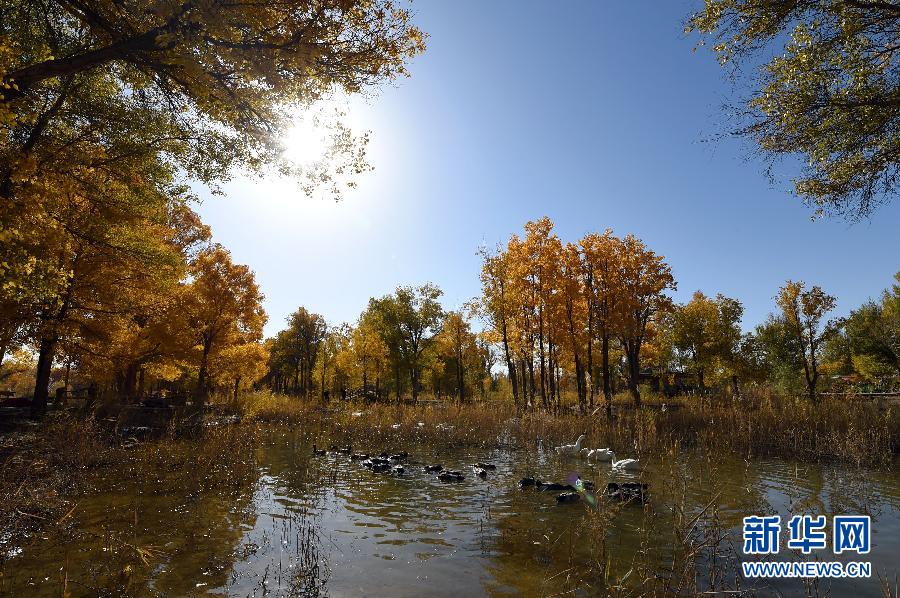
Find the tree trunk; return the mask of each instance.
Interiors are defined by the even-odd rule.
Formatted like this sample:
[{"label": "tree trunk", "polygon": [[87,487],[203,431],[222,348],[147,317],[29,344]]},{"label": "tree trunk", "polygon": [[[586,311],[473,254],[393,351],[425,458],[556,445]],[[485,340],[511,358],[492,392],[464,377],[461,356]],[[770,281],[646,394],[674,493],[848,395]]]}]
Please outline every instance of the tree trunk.
[{"label": "tree trunk", "polygon": [[123,382],[122,393],[122,398],[128,403],[133,403],[135,400],[137,384],[138,370],[138,366],[137,362],[131,362],[126,368]]},{"label": "tree trunk", "polygon": [[589,333],[587,339],[587,366],[582,368],[583,386],[588,391],[589,405],[589,409],[593,412],[595,404],[595,388],[593,362],[593,353],[592,349],[593,339],[592,333],[590,331],[593,325],[589,324]]},{"label": "tree trunk", "polygon": [[459,402],[462,404],[465,400],[464,377],[464,373],[462,365],[460,358],[457,358],[457,378],[458,390]]},{"label": "tree trunk", "polygon": [[519,370],[521,374],[521,388],[523,403],[523,407],[526,408],[533,406],[528,394],[527,375],[527,368],[525,358],[520,358],[519,363]]},{"label": "tree trunk", "polygon": [[544,339],[543,312],[543,308],[539,307],[539,332],[538,339],[539,343],[540,393],[543,409],[548,410],[548,403],[546,391],[546,371],[545,362]]},{"label": "tree trunk", "polygon": [[193,407],[195,412],[201,412],[208,398],[209,391],[208,376],[208,359],[211,348],[211,341],[205,340],[204,342],[201,363],[198,378],[197,390],[195,394]]},{"label": "tree trunk", "polygon": [[641,399],[638,384],[640,374],[639,353],[639,346],[630,346],[626,343],[622,343],[626,345],[626,354],[629,372],[628,379],[628,386],[636,407],[641,407]]},{"label": "tree trunk", "polygon": [[234,381],[233,390],[233,399],[236,404],[238,400],[238,399],[240,380],[241,382],[241,376],[237,376]]},{"label": "tree trunk", "polygon": [[410,368],[411,392],[413,404],[417,404],[418,394],[418,376],[417,367],[413,365]]},{"label": "tree trunk", "polygon": [[401,400],[400,379],[400,369],[399,364],[396,364],[394,369],[395,371],[395,388],[396,402],[399,404]]},{"label": "tree trunk", "polygon": [[548,381],[550,384],[550,402],[554,404],[553,410],[556,411],[558,406],[555,401],[556,393],[556,376],[553,375],[556,366],[553,362],[553,341],[549,340],[547,342],[547,363]]},{"label": "tree trunk", "polygon": [[323,353],[322,367],[321,382],[321,399],[326,402],[326,395],[325,382],[326,376],[327,362],[324,358],[324,350]]},{"label": "tree trunk", "polygon": [[610,375],[609,352],[609,335],[604,332],[602,335],[601,358],[601,363],[603,383],[603,390],[607,415],[610,419],[612,415],[612,391]]},{"label": "tree trunk", "polygon": [[71,359],[67,359],[65,372],[64,379],[64,389],[67,395],[68,394],[71,369],[72,361]]},{"label": "tree trunk", "polygon": [[586,289],[588,294],[587,305],[588,314],[587,331],[587,363],[585,368],[583,368],[583,383],[589,380],[589,408],[593,414],[595,399],[595,388],[593,362],[593,349],[592,349],[594,337],[594,303],[593,280],[593,271],[592,266],[588,266],[586,281]]},{"label": "tree trunk", "polygon": [[35,388],[31,405],[31,418],[41,418],[46,414],[49,391],[49,385],[57,342],[56,338],[43,338],[40,343],[36,376]]},{"label": "tree trunk", "polygon": [[817,384],[818,373],[814,368],[812,374],[808,381],[808,392],[810,400],[813,404],[817,404],[817,388],[816,390]]},{"label": "tree trunk", "polygon": [[508,331],[505,319],[504,317],[501,324],[502,330],[502,340],[504,349],[504,353],[508,370],[508,377],[511,384],[514,403],[517,410],[519,409],[518,382],[514,363],[511,356],[508,339]]},{"label": "tree trunk", "polygon": [[530,400],[532,407],[534,407],[536,396],[535,378],[534,365],[534,361],[533,356],[529,356],[528,362],[529,386],[529,392]]},{"label": "tree trunk", "polygon": [[583,416],[586,412],[586,391],[585,386],[586,382],[584,373],[584,369],[577,354],[575,356],[575,364],[576,384],[579,406],[579,411]]},{"label": "tree trunk", "polygon": [[138,372],[138,378],[137,395],[139,398],[144,396],[145,386],[145,369],[141,365]]}]

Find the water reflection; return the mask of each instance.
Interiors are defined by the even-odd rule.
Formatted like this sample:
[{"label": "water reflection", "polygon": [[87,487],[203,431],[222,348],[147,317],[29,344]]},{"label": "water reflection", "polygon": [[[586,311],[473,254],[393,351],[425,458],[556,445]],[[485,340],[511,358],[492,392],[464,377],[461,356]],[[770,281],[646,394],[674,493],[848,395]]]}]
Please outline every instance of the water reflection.
[{"label": "water reflection", "polygon": [[[645,462],[643,474],[612,474],[608,464],[589,465],[534,451],[460,451],[438,454],[429,447],[409,447],[415,461],[402,476],[375,474],[343,455],[313,457],[303,431],[274,430],[258,450],[259,478],[254,488],[232,496],[180,496],[146,488],[99,495],[80,505],[74,541],[60,546],[38,542],[7,564],[2,586],[10,592],[37,590],[38,595],[58,594],[63,582],[88,594],[120,575],[125,562],[109,546],[150,547],[147,568],[131,556],[132,572],[119,586],[137,595],[389,595],[393,596],[546,594],[569,591],[588,596],[626,576],[639,558],[653,558],[658,574],[676,576],[676,571],[665,572],[674,554],[673,517],[682,509],[687,520],[702,514],[692,534],[715,533],[715,522],[738,538],[743,515],[778,512],[785,521],[792,514],[870,514],[873,518],[872,566],[890,579],[897,574],[896,557],[900,552],[900,474],[826,465],[692,455]],[[584,504],[557,505],[554,493],[518,489],[517,480],[531,474],[559,482],[576,473],[602,487],[610,480],[642,479],[650,484],[652,499],[647,506],[607,505],[592,516]],[[877,577],[867,581],[821,581],[818,591],[865,596],[882,595]],[[424,463],[439,463],[467,474],[463,483],[443,483],[423,470]],[[782,582],[760,587],[788,594],[805,591],[800,582]],[[485,460],[498,466],[484,481],[475,476],[470,464]],[[374,452],[391,447],[359,447]],[[60,573],[63,562],[67,583]]]}]

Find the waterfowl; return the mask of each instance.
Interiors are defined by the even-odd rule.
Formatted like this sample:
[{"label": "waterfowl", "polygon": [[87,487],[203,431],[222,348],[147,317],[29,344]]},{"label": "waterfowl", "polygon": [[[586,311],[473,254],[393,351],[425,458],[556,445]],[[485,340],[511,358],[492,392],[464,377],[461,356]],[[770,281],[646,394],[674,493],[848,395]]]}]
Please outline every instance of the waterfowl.
[{"label": "waterfowl", "polygon": [[591,449],[582,450],[582,454],[589,460],[604,461],[610,461],[614,459],[614,453],[611,449],[605,448]]},{"label": "waterfowl", "polygon": [[641,467],[639,460],[630,458],[628,459],[624,459],[617,461],[615,459],[611,460],[611,468],[616,470],[623,471],[640,471]]},{"label": "waterfowl", "polygon": [[379,473],[384,472],[389,470],[391,466],[387,463],[382,462],[373,462],[371,468],[372,472]]},{"label": "waterfowl", "polygon": [[581,497],[578,492],[565,492],[558,495],[556,499],[558,503],[570,503],[579,501]]},{"label": "waterfowl", "polygon": [[408,454],[405,450],[401,452],[390,456],[389,459],[392,461],[404,461],[408,458]]},{"label": "waterfowl", "polygon": [[463,474],[457,471],[444,471],[437,476],[440,481],[447,482],[453,482],[462,481],[464,478]]},{"label": "waterfowl", "polygon": [[314,456],[322,456],[326,455],[326,450],[324,449],[318,449],[314,443],[313,445],[313,449],[312,451]]},{"label": "waterfowl", "polygon": [[522,488],[533,486],[535,486],[540,482],[536,478],[532,476],[533,477],[526,477],[521,479],[518,485]]},{"label": "waterfowl", "polygon": [[579,475],[575,484],[576,489],[581,489],[589,491],[593,491],[595,486],[593,481],[587,480],[582,480]]},{"label": "waterfowl", "polygon": [[373,457],[370,459],[366,459],[363,463],[363,467],[368,467],[369,469],[373,469],[376,467],[382,467],[386,468],[391,466],[386,459],[382,459],[378,457]]},{"label": "waterfowl", "polygon": [[555,447],[557,454],[563,456],[575,456],[579,454],[582,448],[582,444],[586,438],[585,434],[581,434],[574,444],[563,445]]},{"label": "waterfowl", "polygon": [[478,462],[474,464],[474,467],[483,469],[488,470],[496,470],[496,465],[488,463],[486,463]]},{"label": "waterfowl", "polygon": [[484,469],[479,467],[475,467],[474,470],[475,471],[475,475],[483,479],[487,477],[487,471]]},{"label": "waterfowl", "polygon": [[435,465],[429,465],[425,466],[425,471],[427,472],[434,473],[442,471],[443,469],[442,465],[438,464],[433,464]]},{"label": "waterfowl", "polygon": [[648,486],[646,483],[627,482],[622,484],[612,483],[607,484],[606,495],[611,498],[624,502],[636,502],[640,504],[646,503]]},{"label": "waterfowl", "polygon": [[365,454],[357,453],[353,453],[350,458],[352,461],[356,461],[369,459],[369,455]]},{"label": "waterfowl", "polygon": [[562,484],[551,482],[544,482],[537,479],[536,488],[540,491],[576,491],[575,487],[569,484]]},{"label": "waterfowl", "polygon": [[391,470],[394,475],[401,475],[403,474],[405,470],[403,466],[401,465],[395,465]]}]

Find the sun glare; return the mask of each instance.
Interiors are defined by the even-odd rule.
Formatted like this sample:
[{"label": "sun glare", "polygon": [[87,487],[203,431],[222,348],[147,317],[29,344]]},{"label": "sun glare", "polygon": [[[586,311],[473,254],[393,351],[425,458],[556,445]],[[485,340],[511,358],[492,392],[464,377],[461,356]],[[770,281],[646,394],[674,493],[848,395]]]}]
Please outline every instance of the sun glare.
[{"label": "sun glare", "polygon": [[329,147],[329,132],[328,128],[319,123],[313,115],[304,115],[297,117],[283,139],[284,157],[299,165],[311,164],[323,159]]}]

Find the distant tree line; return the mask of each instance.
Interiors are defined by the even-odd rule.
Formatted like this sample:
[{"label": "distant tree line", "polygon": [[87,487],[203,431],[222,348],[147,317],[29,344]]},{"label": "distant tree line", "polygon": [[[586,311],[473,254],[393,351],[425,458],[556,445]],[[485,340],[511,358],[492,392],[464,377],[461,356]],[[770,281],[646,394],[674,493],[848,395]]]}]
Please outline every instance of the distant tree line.
[{"label": "distant tree line", "polygon": [[302,307],[288,318],[288,327],[267,341],[270,357],[266,381],[276,391],[309,397],[315,393],[322,398],[343,397],[382,399],[392,397],[397,400],[408,394],[415,402],[425,389],[438,397],[449,396],[462,401],[477,395],[484,399],[492,381],[493,346],[472,329],[473,309],[471,305],[457,311],[445,311],[439,302],[442,292],[434,285],[426,284],[418,287],[400,286],[392,294],[372,299],[355,324],[329,327],[322,316],[310,313]]},{"label": "distant tree line", "polygon": [[621,239],[610,231],[588,234],[576,243],[562,243],[548,217],[525,224],[524,236],[513,235],[506,244],[482,253],[482,295],[456,311],[445,311],[440,304],[441,291],[434,286],[400,287],[391,295],[373,299],[354,325],[328,326],[323,317],[301,308],[288,318],[288,327],[267,342],[270,358],[266,379],[274,390],[303,396],[417,399],[422,392],[464,400],[497,390],[523,408],[559,409],[565,396],[573,397],[582,411],[595,410],[599,396],[610,411],[614,394],[625,390],[639,406],[643,387],[659,392],[728,393],[739,397],[746,386],[767,386],[785,394],[804,394],[814,402],[823,389],[896,388],[900,379],[900,284],[841,319],[828,318],[837,301],[819,287],[789,280],[774,296],[775,311],[751,332],[742,332],[743,306],[739,300],[719,294],[712,298],[697,290],[686,304],[675,303],[669,295],[676,285],[666,260],[630,234]]}]

